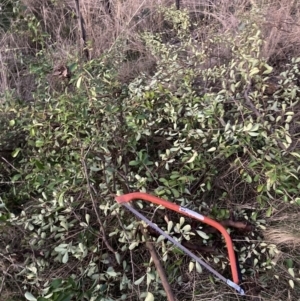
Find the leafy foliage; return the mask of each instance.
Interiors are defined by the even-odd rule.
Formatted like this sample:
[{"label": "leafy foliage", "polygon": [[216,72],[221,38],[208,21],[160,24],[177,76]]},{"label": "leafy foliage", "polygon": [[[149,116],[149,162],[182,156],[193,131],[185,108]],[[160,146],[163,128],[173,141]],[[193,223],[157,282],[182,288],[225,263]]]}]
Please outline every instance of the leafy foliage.
[{"label": "leafy foliage", "polygon": [[[226,219],[233,210],[238,218],[251,221],[254,230],[244,235],[232,231],[241,260],[243,275],[265,287],[270,280],[269,271],[275,268],[280,250],[273,244],[264,241],[262,231],[267,226],[267,219],[284,204],[299,205],[299,177],[297,133],[299,90],[297,79],[299,75],[299,58],[292,59],[278,78],[276,89],[271,94],[267,91],[272,82],[272,68],[261,55],[262,38],[259,26],[250,20],[241,26],[238,33],[215,34],[204,47],[190,33],[192,23],[187,12],[160,8],[167,24],[165,31],[158,33],[142,33],[143,42],[148,52],[155,58],[157,67],[152,75],[141,74],[125,86],[118,79],[118,66],[125,58],[118,51],[105,53],[101,58],[82,63],[75,57],[69,57],[72,74],[70,81],[63,83],[59,90],[53,90],[48,82],[47,72],[52,64],[44,48],[37,57],[40,61],[31,63],[31,73],[36,75],[37,90],[32,105],[14,104],[1,108],[3,113],[12,112],[7,123],[13,130],[9,133],[22,133],[25,143],[14,148],[14,166],[7,173],[12,185],[3,194],[2,220],[18,233],[18,245],[14,244],[10,236],[6,235],[2,246],[10,253],[30,249],[26,256],[26,265],[19,265],[13,275],[26,291],[26,300],[97,300],[106,301],[140,297],[146,300],[164,300],[165,294],[161,287],[157,272],[144,252],[144,235],[139,231],[140,223],[115,203],[113,195],[133,191],[147,191],[218,219]],[[155,216],[155,222],[181,241],[197,239],[211,247],[217,238],[214,234],[207,235],[201,224],[196,226],[196,233],[192,229],[190,221],[138,202],[138,206],[147,216]],[[203,273],[201,267],[185,260],[180,252],[159,237],[154,239],[176,290],[180,292],[189,282],[186,271]],[[228,275],[228,262],[226,256],[212,254],[205,257],[223,273]],[[293,289],[299,279],[299,258],[286,266],[290,285]],[[220,45],[230,53],[226,58],[209,66],[204,64]],[[15,201],[21,206],[22,212],[12,212]]]}]

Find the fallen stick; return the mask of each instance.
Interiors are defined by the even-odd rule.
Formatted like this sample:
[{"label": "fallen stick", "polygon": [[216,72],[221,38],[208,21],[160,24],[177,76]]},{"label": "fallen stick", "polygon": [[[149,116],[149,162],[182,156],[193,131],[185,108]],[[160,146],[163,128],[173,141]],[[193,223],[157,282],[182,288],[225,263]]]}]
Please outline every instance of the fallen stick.
[{"label": "fallen stick", "polygon": [[176,301],[173,292],[169,283],[164,269],[162,266],[157,253],[153,245],[153,243],[148,240],[148,236],[144,229],[142,229],[142,232],[146,240],[146,246],[149,251],[155,265],[156,269],[158,273],[167,296],[167,300],[170,301]]}]

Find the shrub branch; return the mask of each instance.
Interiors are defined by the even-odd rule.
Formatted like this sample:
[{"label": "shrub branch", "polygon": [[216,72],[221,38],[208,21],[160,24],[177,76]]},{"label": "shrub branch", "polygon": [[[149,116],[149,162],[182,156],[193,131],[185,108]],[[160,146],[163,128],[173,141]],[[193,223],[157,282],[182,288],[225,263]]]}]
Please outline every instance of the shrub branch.
[{"label": "shrub branch", "polygon": [[[90,195],[90,197],[92,201],[93,208],[97,217],[98,222],[100,226],[100,232],[102,233],[102,237],[104,242],[106,246],[111,252],[115,254],[116,252],[109,243],[106,236],[103,224],[100,218],[97,207],[96,202],[93,196],[93,194],[90,183],[88,175],[87,168],[85,161],[86,154],[82,158],[81,162],[83,167],[84,173],[86,179],[88,191]],[[82,156],[83,154],[83,149],[82,151]]]}]

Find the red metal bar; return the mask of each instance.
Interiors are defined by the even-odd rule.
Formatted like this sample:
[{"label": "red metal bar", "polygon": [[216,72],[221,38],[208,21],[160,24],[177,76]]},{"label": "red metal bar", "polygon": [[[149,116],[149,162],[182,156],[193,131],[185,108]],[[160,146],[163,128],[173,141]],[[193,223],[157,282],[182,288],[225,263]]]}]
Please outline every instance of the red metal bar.
[{"label": "red metal bar", "polygon": [[207,217],[173,203],[148,194],[139,192],[134,192],[136,193],[131,193],[115,197],[116,201],[121,204],[124,203],[129,202],[133,200],[138,199],[146,201],[160,205],[179,213],[193,218],[205,223],[219,230],[225,239],[226,244],[230,263],[233,280],[234,283],[238,284],[239,282],[238,272],[236,259],[232,242],[231,238],[226,229],[219,223]]}]

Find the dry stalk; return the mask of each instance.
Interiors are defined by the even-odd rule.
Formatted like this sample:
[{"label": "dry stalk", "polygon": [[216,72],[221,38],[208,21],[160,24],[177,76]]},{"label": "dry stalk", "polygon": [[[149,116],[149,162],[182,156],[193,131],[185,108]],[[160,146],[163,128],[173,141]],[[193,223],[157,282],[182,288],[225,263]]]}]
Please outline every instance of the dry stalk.
[{"label": "dry stalk", "polygon": [[75,6],[77,15],[79,31],[80,31],[81,41],[80,43],[82,48],[82,51],[85,55],[85,57],[88,61],[90,58],[89,50],[87,48],[87,43],[86,38],[87,40],[86,34],[86,30],[84,24],[84,20],[80,10],[79,1],[80,0],[75,0]]}]

